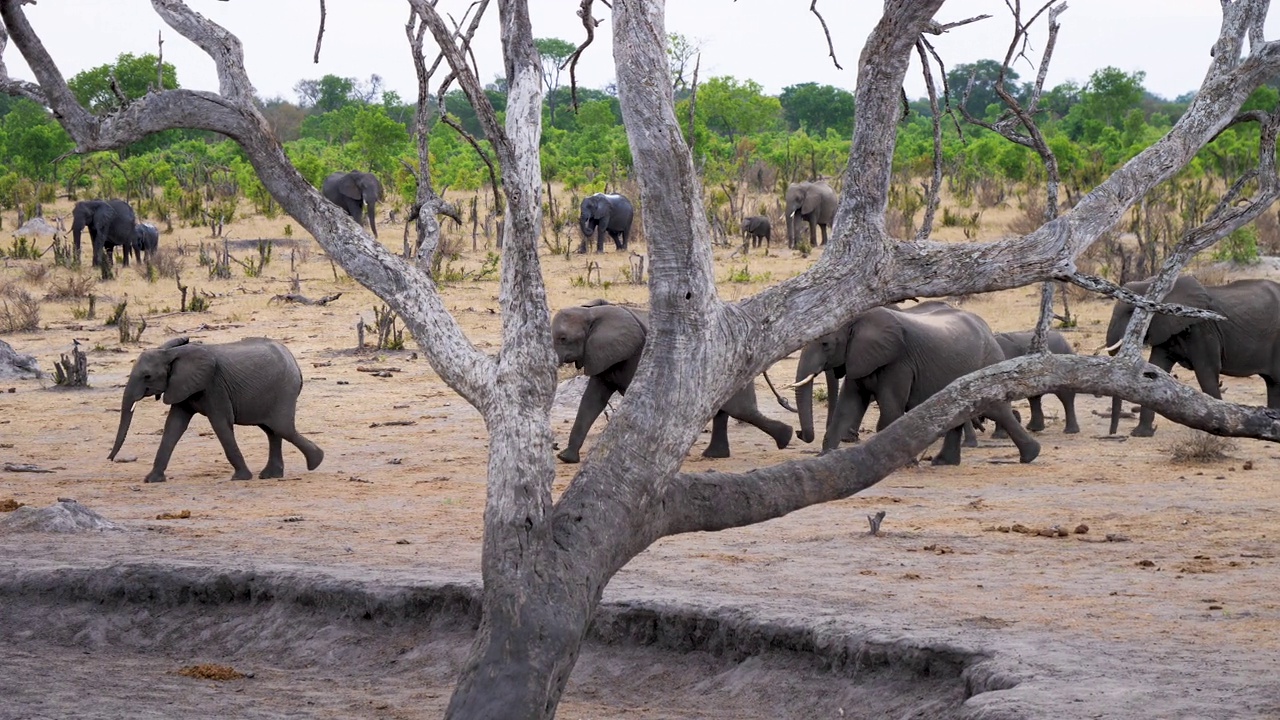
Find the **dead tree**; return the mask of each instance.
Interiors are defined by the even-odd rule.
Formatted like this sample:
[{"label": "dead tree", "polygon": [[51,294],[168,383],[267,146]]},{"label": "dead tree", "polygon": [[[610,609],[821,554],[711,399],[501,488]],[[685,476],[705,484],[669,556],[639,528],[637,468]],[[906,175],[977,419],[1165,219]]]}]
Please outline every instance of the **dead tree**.
[{"label": "dead tree", "polygon": [[[603,591],[618,570],[655,541],[669,535],[750,525],[864,490],[914,458],[944,430],[962,424],[987,402],[1067,388],[1139,401],[1174,420],[1219,434],[1280,440],[1280,426],[1267,410],[1226,403],[1184,386],[1137,357],[1143,320],[1136,320],[1118,357],[1028,355],[968,375],[860,445],[743,474],[678,472],[687,452],[717,408],[771,363],[865,309],[909,297],[957,295],[1019,287],[1055,278],[1105,288],[1076,273],[1073,261],[1150,190],[1186,165],[1236,114],[1249,94],[1280,70],[1280,45],[1263,40],[1266,0],[1223,2],[1224,20],[1204,82],[1175,127],[1063,214],[1030,234],[988,243],[942,243],[888,237],[884,223],[902,84],[916,41],[933,27],[943,0],[889,0],[862,53],[855,100],[859,115],[832,237],[811,269],[739,302],[727,303],[716,292],[704,192],[674,114],[661,0],[616,0],[612,4],[616,81],[649,236],[651,311],[646,351],[626,398],[568,488],[554,501],[551,405],[557,380],[546,295],[537,255],[541,224],[540,122],[542,69],[534,45],[526,0],[497,0],[509,94],[505,125],[501,126],[466,56],[464,33],[453,32],[429,0],[408,0],[414,14],[441,48],[454,79],[472,102],[501,169],[507,211],[501,226],[501,350],[491,356],[469,342],[425,271],[375,243],[294,171],[256,105],[238,39],[178,0],[151,0],[164,22],[207,52],[217,65],[220,93],[165,88],[98,117],[78,104],[26,17],[30,0],[0,0],[0,19],[38,78],[38,85],[11,79],[0,65],[0,89],[48,106],[82,153],[121,147],[168,128],[193,127],[223,134],[239,143],[269,192],[348,272],[400,315],[438,375],[482,414],[491,433],[482,563],[483,591],[480,626],[446,713],[453,718],[548,718],[554,714]],[[1259,214],[1270,196],[1255,193],[1256,203],[1225,203],[1184,250],[1188,252]],[[1262,189],[1275,187],[1272,143],[1258,172]],[[592,0],[581,0],[580,15],[590,19]],[[1273,143],[1275,123],[1261,123]]]}]

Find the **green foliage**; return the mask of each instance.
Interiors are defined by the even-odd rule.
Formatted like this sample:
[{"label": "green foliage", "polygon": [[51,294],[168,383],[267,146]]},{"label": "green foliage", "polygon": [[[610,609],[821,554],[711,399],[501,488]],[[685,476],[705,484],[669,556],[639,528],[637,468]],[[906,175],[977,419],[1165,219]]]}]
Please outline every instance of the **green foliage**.
[{"label": "green foliage", "polygon": [[789,129],[794,130],[803,129],[807,132],[821,135],[832,129],[845,136],[852,135],[854,112],[854,96],[848,91],[832,86],[810,82],[785,87],[779,98]]},{"label": "green foliage", "polygon": [[10,247],[7,252],[0,248],[0,258],[5,258],[17,260],[37,260],[41,257],[42,253],[34,240],[30,240],[26,237],[15,237],[12,241]]},{"label": "green foliage", "polygon": [[[103,65],[79,73],[68,80],[67,85],[80,103],[96,114],[113,111],[120,106],[120,101],[112,87],[113,78],[124,97],[130,101],[141,98],[154,87],[157,81],[157,65],[160,59],[155,55],[149,53],[137,56],[127,52],[118,56],[115,63]],[[176,68],[166,61],[160,69],[165,89],[174,89],[180,87],[177,80]]]},{"label": "green foliage", "polygon": [[1212,254],[1213,259],[1219,261],[1228,261],[1240,264],[1249,265],[1258,263],[1260,258],[1258,243],[1257,230],[1252,224],[1238,229],[1218,242]]},{"label": "green foliage", "polygon": [[[960,106],[967,92],[969,101],[963,103],[965,109],[972,115],[979,118],[987,116],[989,106],[996,106],[997,115],[1005,109],[1005,104],[997,92],[1002,64],[995,60],[985,59],[970,63],[962,63],[955,66],[947,73],[947,82],[951,95],[952,106]],[[1004,89],[1015,98],[1020,98],[1022,93],[1016,83],[1019,78],[1018,73],[1011,68],[1005,72]]]},{"label": "green foliage", "polygon": [[741,268],[732,269],[727,278],[727,282],[744,284],[753,283],[764,283],[769,282],[772,278],[771,273],[751,274],[748,264],[744,264]]}]

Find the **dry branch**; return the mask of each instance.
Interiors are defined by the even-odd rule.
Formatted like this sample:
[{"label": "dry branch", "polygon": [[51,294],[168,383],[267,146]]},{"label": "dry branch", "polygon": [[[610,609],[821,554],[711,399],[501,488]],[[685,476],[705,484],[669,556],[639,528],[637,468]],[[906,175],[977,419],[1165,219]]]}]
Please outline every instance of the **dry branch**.
[{"label": "dry branch", "polygon": [[340,298],[343,293],[337,293],[325,296],[318,299],[311,299],[303,295],[295,293],[290,293],[286,294],[278,295],[273,296],[269,302],[276,302],[293,303],[311,306],[323,306]]}]

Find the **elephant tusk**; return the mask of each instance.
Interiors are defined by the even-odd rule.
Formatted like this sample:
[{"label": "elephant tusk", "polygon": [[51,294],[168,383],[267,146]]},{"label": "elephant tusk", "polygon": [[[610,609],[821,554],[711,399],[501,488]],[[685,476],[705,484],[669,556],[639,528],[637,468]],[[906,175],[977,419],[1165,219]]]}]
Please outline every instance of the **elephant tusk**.
[{"label": "elephant tusk", "polygon": [[814,372],[807,377],[786,386],[782,389],[794,389],[811,383],[816,378],[818,373]]},{"label": "elephant tusk", "polygon": [[1093,355],[1097,355],[1104,350],[1109,354],[1118,351],[1124,341],[1122,339],[1115,342],[1114,344],[1101,346],[1093,351]]},{"label": "elephant tusk", "polygon": [[138,401],[134,401],[130,408],[129,413],[132,414],[136,408],[137,402]]}]

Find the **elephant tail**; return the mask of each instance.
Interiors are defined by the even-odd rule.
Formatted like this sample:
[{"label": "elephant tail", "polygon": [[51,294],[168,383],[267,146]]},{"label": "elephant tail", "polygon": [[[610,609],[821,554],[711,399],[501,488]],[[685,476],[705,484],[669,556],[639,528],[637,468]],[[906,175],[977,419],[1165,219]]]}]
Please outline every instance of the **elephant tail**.
[{"label": "elephant tail", "polygon": [[798,410],[783,396],[777,391],[766,371],[763,374],[767,384],[774,395],[780,406],[789,411],[798,414]]}]

